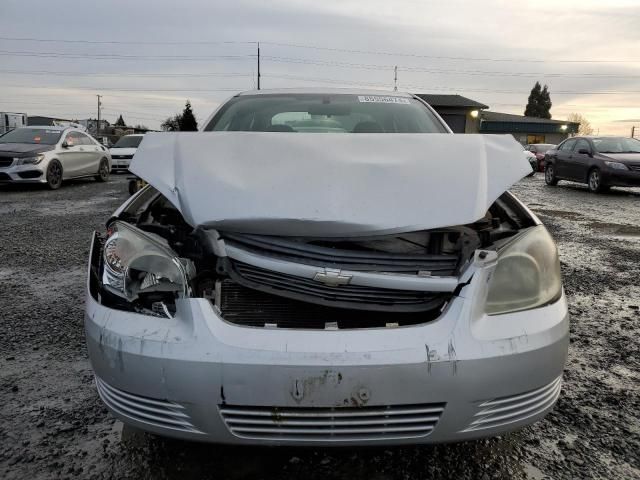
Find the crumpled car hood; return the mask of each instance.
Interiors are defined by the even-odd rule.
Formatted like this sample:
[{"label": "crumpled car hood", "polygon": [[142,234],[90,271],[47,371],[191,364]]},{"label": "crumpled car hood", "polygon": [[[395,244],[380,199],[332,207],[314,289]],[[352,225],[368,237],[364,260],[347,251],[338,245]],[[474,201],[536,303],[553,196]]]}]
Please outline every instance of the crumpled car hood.
[{"label": "crumpled car hood", "polygon": [[471,223],[483,217],[493,202],[515,182],[532,170],[522,153],[522,146],[509,135],[399,134],[340,134],[249,132],[187,132],[181,133],[151,133],[144,136],[129,169],[156,188],[179,210],[189,225],[243,233],[280,235],[333,237],[387,234],[436,228]]}]

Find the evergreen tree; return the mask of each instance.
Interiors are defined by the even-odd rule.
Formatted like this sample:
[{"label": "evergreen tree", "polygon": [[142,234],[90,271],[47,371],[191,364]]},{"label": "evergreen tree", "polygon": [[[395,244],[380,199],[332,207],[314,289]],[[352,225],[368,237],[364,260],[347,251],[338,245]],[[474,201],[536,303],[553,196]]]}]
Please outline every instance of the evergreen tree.
[{"label": "evergreen tree", "polygon": [[552,104],[547,85],[544,85],[541,93],[540,100],[540,111],[539,117],[541,118],[550,119],[551,117],[550,108],[551,110]]},{"label": "evergreen tree", "polygon": [[552,104],[547,85],[544,85],[544,89],[537,80],[530,93],[525,110],[524,115],[533,117],[550,119],[551,117],[550,111]]},{"label": "evergreen tree", "polygon": [[185,107],[179,121],[180,131],[197,131],[198,129],[197,122],[192,110],[192,108],[189,100],[186,101]]},{"label": "evergreen tree", "polygon": [[114,125],[114,126],[119,127],[126,127],[126,124],[121,114],[120,115]]}]

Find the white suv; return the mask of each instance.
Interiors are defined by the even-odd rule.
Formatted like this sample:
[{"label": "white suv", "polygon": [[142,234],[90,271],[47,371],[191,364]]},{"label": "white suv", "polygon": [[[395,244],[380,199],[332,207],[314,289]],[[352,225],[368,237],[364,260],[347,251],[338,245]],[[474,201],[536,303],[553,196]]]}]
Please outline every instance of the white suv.
[{"label": "white suv", "polygon": [[0,137],[0,183],[8,182],[15,183],[45,183],[52,189],[60,188],[63,180],[92,176],[103,182],[108,180],[111,167],[111,157],[107,149],[86,133],[76,128],[49,126],[17,128]]},{"label": "white suv", "polygon": [[110,150],[113,162],[112,167],[114,171],[119,170],[124,171],[128,170],[130,162],[134,155],[143,138],[143,134],[136,134],[132,135],[127,135],[120,138]]}]

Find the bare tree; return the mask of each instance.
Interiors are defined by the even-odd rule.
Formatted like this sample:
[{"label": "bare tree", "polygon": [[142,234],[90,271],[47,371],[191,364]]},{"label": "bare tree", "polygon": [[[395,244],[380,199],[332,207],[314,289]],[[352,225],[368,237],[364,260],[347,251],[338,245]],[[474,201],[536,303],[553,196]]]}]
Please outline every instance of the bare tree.
[{"label": "bare tree", "polygon": [[577,134],[580,135],[592,135],[594,132],[594,130],[587,118],[582,115],[578,113],[572,113],[567,116],[567,122],[578,123],[580,124]]}]

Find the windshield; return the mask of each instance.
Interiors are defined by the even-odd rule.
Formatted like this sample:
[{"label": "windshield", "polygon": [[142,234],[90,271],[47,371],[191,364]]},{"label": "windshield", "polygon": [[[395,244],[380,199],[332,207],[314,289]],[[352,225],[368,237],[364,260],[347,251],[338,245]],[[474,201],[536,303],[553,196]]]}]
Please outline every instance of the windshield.
[{"label": "windshield", "polygon": [[53,145],[57,143],[62,132],[59,130],[52,130],[44,128],[40,129],[32,128],[17,128],[0,137],[0,143],[36,144]]},{"label": "windshield", "polygon": [[114,148],[137,148],[142,140],[143,136],[124,136],[119,139],[113,147]]},{"label": "windshield", "polygon": [[387,95],[317,94],[263,94],[265,95],[237,96],[224,105],[204,129],[206,131],[247,131],[337,133],[447,133],[446,129],[431,111],[419,101],[412,98]]},{"label": "windshield", "polygon": [[592,139],[597,151],[601,153],[640,153],[640,141],[632,138],[620,137],[607,137],[605,138],[596,138]]}]

